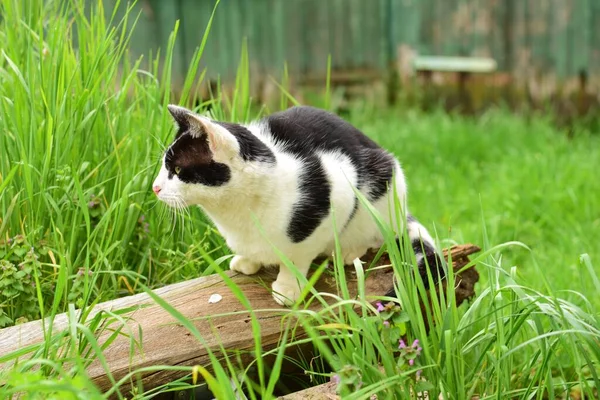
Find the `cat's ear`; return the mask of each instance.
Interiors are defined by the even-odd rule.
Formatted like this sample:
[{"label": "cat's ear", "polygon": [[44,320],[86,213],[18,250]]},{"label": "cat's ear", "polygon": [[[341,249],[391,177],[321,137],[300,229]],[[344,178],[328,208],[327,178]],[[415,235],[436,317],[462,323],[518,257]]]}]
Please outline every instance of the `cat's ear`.
[{"label": "cat's ear", "polygon": [[188,130],[190,127],[189,118],[191,114],[191,111],[183,107],[171,104],[168,104],[167,108],[180,130]]},{"label": "cat's ear", "polygon": [[194,113],[182,107],[169,104],[168,108],[179,128],[187,131],[193,138],[201,138],[206,137],[210,149],[213,154],[224,154],[234,153],[239,150],[239,144],[233,135],[225,128],[207,118]]},{"label": "cat's ear", "polygon": [[190,125],[190,129],[189,131],[192,137],[199,138],[206,136],[211,152],[216,155],[223,155],[230,156],[239,152],[239,145],[237,139],[224,127],[216,123],[205,117],[194,114],[192,114],[189,121]]}]

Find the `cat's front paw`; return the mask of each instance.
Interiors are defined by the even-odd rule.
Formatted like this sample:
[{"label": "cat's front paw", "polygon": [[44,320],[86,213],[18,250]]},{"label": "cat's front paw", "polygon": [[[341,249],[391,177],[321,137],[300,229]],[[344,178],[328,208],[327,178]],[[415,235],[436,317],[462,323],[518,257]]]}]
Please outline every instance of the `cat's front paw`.
[{"label": "cat's front paw", "polygon": [[230,264],[230,269],[241,273],[247,275],[251,275],[257,273],[261,267],[260,263],[253,262],[247,258],[242,256],[236,255],[231,259]]},{"label": "cat's front paw", "polygon": [[348,252],[349,253],[344,254],[344,265],[354,265],[354,260],[358,258],[359,259],[366,254],[367,250],[368,249],[360,249],[360,250]]},{"label": "cat's front paw", "polygon": [[286,306],[291,306],[299,297],[301,292],[301,288],[296,281],[290,282],[282,282],[278,279],[273,282],[272,286],[273,292],[273,296],[276,302],[281,305]]}]

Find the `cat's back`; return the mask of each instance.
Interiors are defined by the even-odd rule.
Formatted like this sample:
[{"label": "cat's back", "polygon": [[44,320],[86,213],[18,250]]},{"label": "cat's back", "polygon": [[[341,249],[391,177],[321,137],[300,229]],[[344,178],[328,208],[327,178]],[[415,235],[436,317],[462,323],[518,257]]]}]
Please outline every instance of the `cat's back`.
[{"label": "cat's back", "polygon": [[[298,241],[302,240],[328,215],[330,204],[334,204],[341,221],[349,219],[354,215],[358,204],[353,187],[364,193],[369,201],[379,200],[387,193],[395,173],[401,178],[402,174],[399,164],[394,155],[384,149],[351,124],[334,114],[321,109],[308,106],[298,106],[268,116],[262,121],[266,125],[264,131],[272,145],[280,152],[295,159],[294,165],[298,167],[298,181],[297,192],[302,200],[295,208],[289,232],[294,232],[293,238]],[[306,229],[307,221],[310,221],[310,229]]]},{"label": "cat's back", "polygon": [[302,156],[309,156],[317,151],[326,152],[333,152],[340,151],[348,155],[357,154],[364,149],[380,149],[376,143],[351,124],[334,114],[318,108],[307,106],[295,106],[286,110],[272,114],[263,120],[268,128],[268,133],[275,145],[285,151]]}]

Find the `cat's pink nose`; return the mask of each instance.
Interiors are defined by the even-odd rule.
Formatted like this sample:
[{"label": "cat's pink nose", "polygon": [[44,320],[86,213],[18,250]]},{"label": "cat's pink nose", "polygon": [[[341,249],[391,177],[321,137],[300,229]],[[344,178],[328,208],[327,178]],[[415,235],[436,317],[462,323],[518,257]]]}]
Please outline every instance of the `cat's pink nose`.
[{"label": "cat's pink nose", "polygon": [[161,187],[157,185],[156,185],[152,187],[152,189],[157,196],[161,190]]}]

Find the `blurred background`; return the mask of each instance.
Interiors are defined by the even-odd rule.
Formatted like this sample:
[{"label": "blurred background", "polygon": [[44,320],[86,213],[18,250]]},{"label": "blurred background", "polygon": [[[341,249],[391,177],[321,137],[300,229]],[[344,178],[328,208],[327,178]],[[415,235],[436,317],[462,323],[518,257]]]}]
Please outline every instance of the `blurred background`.
[{"label": "blurred background", "polygon": [[[259,103],[267,103],[280,94],[274,82],[281,82],[285,67],[289,75],[288,86],[295,97],[308,102],[306,93],[323,90],[329,69],[331,86],[338,95],[338,106],[356,97],[384,103],[403,101],[429,108],[441,105],[448,110],[457,110],[464,113],[478,113],[494,104],[502,104],[514,110],[553,110],[558,124],[592,123],[592,113],[598,109],[597,83],[600,64],[600,28],[600,2],[592,0],[237,0],[219,3],[200,65],[206,68],[205,93],[219,80],[224,90],[233,85],[243,46],[247,44],[251,76],[251,96]],[[216,0],[141,0],[135,6],[140,15],[131,43],[131,56],[135,58],[152,50],[165,49],[176,20],[180,25],[173,56],[173,84],[175,89],[182,84],[195,50],[200,44]],[[113,11],[115,0],[104,1],[107,13]],[[459,60],[451,60],[437,57],[465,57]]]}]

